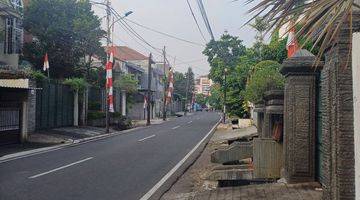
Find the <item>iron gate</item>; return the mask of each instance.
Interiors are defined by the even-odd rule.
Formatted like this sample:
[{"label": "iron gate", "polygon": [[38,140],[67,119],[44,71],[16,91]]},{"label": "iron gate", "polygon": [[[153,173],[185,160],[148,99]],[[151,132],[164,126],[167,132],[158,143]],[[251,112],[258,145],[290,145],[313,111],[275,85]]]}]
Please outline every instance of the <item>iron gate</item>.
[{"label": "iron gate", "polygon": [[0,102],[0,144],[6,144],[15,143],[19,142],[20,137],[21,125],[21,107],[20,103],[19,103]]}]

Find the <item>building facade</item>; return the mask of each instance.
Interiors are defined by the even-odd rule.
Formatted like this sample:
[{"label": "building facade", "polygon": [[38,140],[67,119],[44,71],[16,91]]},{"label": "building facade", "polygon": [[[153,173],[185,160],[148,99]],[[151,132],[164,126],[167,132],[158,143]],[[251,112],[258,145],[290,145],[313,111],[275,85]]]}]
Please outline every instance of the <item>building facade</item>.
[{"label": "building facade", "polygon": [[202,94],[206,96],[209,96],[210,94],[211,86],[213,85],[213,81],[211,79],[210,80],[206,74],[205,76],[201,76],[195,80],[195,93],[198,94]]}]

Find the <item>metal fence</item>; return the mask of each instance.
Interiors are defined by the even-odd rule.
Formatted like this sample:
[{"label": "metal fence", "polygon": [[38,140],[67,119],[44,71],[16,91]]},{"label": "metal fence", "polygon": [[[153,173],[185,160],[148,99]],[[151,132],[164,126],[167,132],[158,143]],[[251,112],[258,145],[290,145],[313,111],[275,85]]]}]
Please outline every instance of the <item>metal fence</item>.
[{"label": "metal fence", "polygon": [[36,128],[37,130],[68,126],[73,126],[74,100],[74,94],[70,87],[57,82],[42,81],[37,83],[37,87],[42,88],[42,90],[37,91],[36,96]]},{"label": "metal fence", "polygon": [[0,133],[2,132],[15,131],[19,131],[20,129],[20,105],[13,103],[9,103],[1,102],[0,109]]}]

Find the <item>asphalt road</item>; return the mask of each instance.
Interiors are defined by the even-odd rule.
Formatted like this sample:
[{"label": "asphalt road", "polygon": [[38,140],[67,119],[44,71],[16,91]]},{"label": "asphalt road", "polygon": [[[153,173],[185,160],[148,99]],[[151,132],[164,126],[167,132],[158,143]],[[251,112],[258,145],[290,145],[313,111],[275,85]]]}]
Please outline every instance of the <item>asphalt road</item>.
[{"label": "asphalt road", "polygon": [[91,142],[14,160],[0,164],[0,200],[6,200],[123,200],[139,199],[146,193],[184,157],[211,129],[219,119],[219,114],[203,112],[189,116],[178,118],[161,124],[134,131],[129,133]]}]

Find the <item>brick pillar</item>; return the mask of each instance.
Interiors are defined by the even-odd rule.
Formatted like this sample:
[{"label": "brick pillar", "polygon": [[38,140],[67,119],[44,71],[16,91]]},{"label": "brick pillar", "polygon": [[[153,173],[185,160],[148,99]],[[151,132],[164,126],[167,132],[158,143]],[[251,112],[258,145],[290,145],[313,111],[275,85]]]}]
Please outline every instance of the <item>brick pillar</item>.
[{"label": "brick pillar", "polygon": [[284,127],[284,141],[285,177],[287,181],[291,183],[298,182],[310,182],[315,180],[315,127],[316,113],[316,81],[319,74],[318,70],[322,67],[312,68],[316,57],[306,50],[300,50],[291,58],[286,60],[283,64],[281,72],[286,78],[285,88]]},{"label": "brick pillar", "polygon": [[[323,80],[322,83],[322,104],[324,105],[322,131],[323,137],[324,157],[323,167],[324,171],[323,184],[324,192],[323,199],[355,199],[355,176],[354,141],[354,119],[352,69],[351,62],[351,38],[349,27],[349,23],[343,23],[339,33],[334,39],[332,46],[325,53],[325,64],[322,73]],[[360,14],[354,11],[353,16],[354,33],[360,30]]]}]

